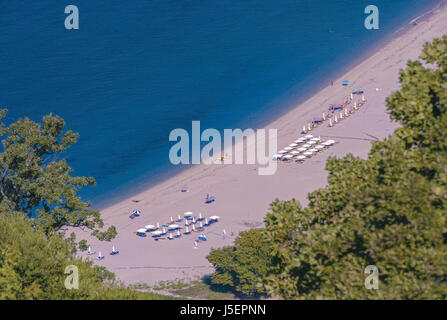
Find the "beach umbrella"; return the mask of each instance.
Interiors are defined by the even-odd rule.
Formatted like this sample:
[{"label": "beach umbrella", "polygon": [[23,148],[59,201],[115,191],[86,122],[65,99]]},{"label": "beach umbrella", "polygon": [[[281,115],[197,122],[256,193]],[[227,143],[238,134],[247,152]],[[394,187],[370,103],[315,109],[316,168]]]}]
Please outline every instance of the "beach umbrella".
[{"label": "beach umbrella", "polygon": [[172,215],[170,218],[171,223],[172,222],[174,221]]},{"label": "beach umbrella", "polygon": [[205,226],[209,225],[208,224],[208,220],[209,219],[205,218]]},{"label": "beach umbrella", "polygon": [[313,145],[317,143],[316,141],[309,141],[308,143],[309,145]]},{"label": "beach umbrella", "polygon": [[197,221],[195,221],[195,217],[192,217],[192,222],[193,224]]},{"label": "beach umbrella", "polygon": [[343,120],[343,112],[341,112],[340,115],[340,120]]},{"label": "beach umbrella", "polygon": [[308,157],[312,156],[312,152],[308,151],[307,151],[302,154]]},{"label": "beach umbrella", "polygon": [[144,227],[146,230],[146,231],[149,230],[157,228],[153,225],[147,225]]},{"label": "beach umbrella", "polygon": [[306,132],[306,126],[304,124],[302,132]]},{"label": "beach umbrella", "polygon": [[195,231],[195,225],[192,225],[192,231]]},{"label": "beach umbrella", "polygon": [[311,145],[307,143],[302,146],[303,148],[307,148],[311,147]]},{"label": "beach umbrella", "polygon": [[134,210],[132,214],[136,216],[140,215],[141,213],[141,211],[139,210]]},{"label": "beach umbrella", "polygon": [[287,147],[283,149],[289,151],[292,150],[294,149],[292,147]]},{"label": "beach umbrella", "polygon": [[202,218],[202,213],[199,213],[199,220],[203,219]]},{"label": "beach umbrella", "polygon": [[324,111],[322,115],[323,120],[327,120],[326,119]]},{"label": "beach umbrella", "polygon": [[338,122],[337,118],[337,114],[335,114],[334,122],[337,123]]},{"label": "beach umbrella", "polygon": [[277,154],[273,156],[274,161],[275,160],[282,157],[282,155],[281,154]]},{"label": "beach umbrella", "polygon": [[179,227],[179,225],[173,224],[171,225],[170,225],[169,229],[178,229]]},{"label": "beach umbrella", "polygon": [[325,148],[325,146],[321,144],[316,146],[315,145],[315,149],[319,149],[320,150]]},{"label": "beach umbrella", "polygon": [[299,145],[295,143],[294,143],[293,143],[288,146],[290,147],[295,147]]},{"label": "beach umbrella", "polygon": [[306,156],[302,155],[301,155],[297,157],[297,160],[302,160],[306,159]]},{"label": "beach umbrella", "polygon": [[332,127],[333,123],[332,125],[332,119],[329,119],[329,127]]},{"label": "beach umbrella", "polygon": [[303,152],[307,150],[307,148],[303,147],[296,149],[301,152]]},{"label": "beach umbrella", "polygon": [[146,231],[146,229],[140,228],[142,229],[138,229],[137,232],[138,233],[145,233]]},{"label": "beach umbrella", "polygon": [[315,152],[313,153],[320,151],[318,149],[314,148],[307,151],[311,152]]},{"label": "beach umbrella", "polygon": [[312,138],[311,141],[318,141],[322,140],[318,137],[314,137],[316,138]]},{"label": "beach umbrella", "polygon": [[199,227],[202,228],[203,228],[203,226],[202,222],[200,222]]},{"label": "beach umbrella", "polygon": [[99,250],[98,259],[102,259],[105,257],[101,254],[101,250],[100,252]]},{"label": "beach umbrella", "polygon": [[290,159],[294,157],[294,155],[285,155],[284,158],[286,159]]},{"label": "beach umbrella", "polygon": [[156,225],[157,229],[160,228],[159,222],[158,221]]},{"label": "beach umbrella", "polygon": [[171,234],[170,232],[168,238],[171,239],[173,238],[172,232]]},{"label": "beach umbrella", "polygon": [[362,101],[363,102],[366,100],[364,96],[364,94],[362,94],[362,99],[361,97]]},{"label": "beach umbrella", "polygon": [[189,233],[190,231],[189,232],[189,227],[186,227],[186,229],[185,233]]},{"label": "beach umbrella", "polygon": [[219,216],[212,216],[211,215],[210,220],[218,220],[219,218]]},{"label": "beach umbrella", "polygon": [[323,143],[322,144],[326,146],[330,146],[334,144],[334,141],[333,140],[329,140]]},{"label": "beach umbrella", "polygon": [[313,138],[313,135],[310,134],[305,136],[306,139],[310,139]]},{"label": "beach umbrella", "polygon": [[308,127],[309,132],[311,129],[311,124],[309,122]]},{"label": "beach umbrella", "polygon": [[191,212],[186,212],[185,211],[184,216],[192,216],[193,213]]},{"label": "beach umbrella", "polygon": [[162,234],[166,234],[166,229],[164,228],[163,227]]},{"label": "beach umbrella", "polygon": [[296,155],[297,154],[301,153],[298,151],[292,151],[291,153]]},{"label": "beach umbrella", "polygon": [[286,150],[282,150],[277,153],[282,154],[287,153],[287,151]]}]

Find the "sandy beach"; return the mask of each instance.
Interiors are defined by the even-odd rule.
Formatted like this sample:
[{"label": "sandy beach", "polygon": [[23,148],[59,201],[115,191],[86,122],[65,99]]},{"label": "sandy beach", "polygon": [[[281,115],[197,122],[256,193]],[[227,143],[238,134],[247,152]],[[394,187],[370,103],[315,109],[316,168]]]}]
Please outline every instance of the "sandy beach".
[{"label": "sandy beach", "polygon": [[[292,163],[278,163],[276,174],[268,176],[258,175],[257,165],[197,165],[156,186],[102,210],[102,217],[107,225],[116,225],[119,236],[111,242],[102,242],[89,238],[92,249],[97,252],[101,251],[105,258],[97,263],[116,273],[119,279],[129,284],[141,282],[152,285],[162,280],[189,279],[213,273],[213,269],[206,259],[206,255],[214,248],[230,245],[239,232],[250,228],[263,226],[263,219],[268,211],[270,203],[276,198],[283,200],[298,199],[303,205],[307,205],[306,194],[326,185],[325,161],[330,156],[341,157],[349,153],[365,158],[370,150],[372,141],[382,139],[392,133],[398,125],[390,121],[385,105],[385,97],[399,88],[398,73],[410,59],[417,59],[425,42],[445,34],[447,29],[447,8],[443,7],[427,20],[413,26],[405,33],[392,41],[338,79],[309,99],[267,126],[278,130],[278,150],[285,147],[300,137],[303,125],[309,123],[313,116],[318,116],[327,111],[329,104],[341,104],[354,88],[365,89],[366,104],[349,117],[333,127],[328,127],[326,123],[310,132],[314,137],[337,140],[337,144],[300,164]],[[136,236],[134,232],[148,224],[167,223],[171,216],[175,217],[191,210],[196,216],[200,213],[207,217],[214,215],[220,216],[220,221],[204,229],[208,240],[194,248],[194,241],[200,233],[191,235],[183,235],[180,239],[155,241],[149,235],[145,238]],[[205,194],[216,195],[216,201],[210,204],[204,204]],[[134,209],[142,210],[141,216],[131,220],[129,216]],[[117,256],[108,255],[113,245],[121,252]],[[348,87],[341,86],[344,79],[351,81]],[[186,185],[190,192],[181,192],[181,188]],[[221,233],[226,229],[225,239]],[[132,202],[138,198],[138,203]]]}]

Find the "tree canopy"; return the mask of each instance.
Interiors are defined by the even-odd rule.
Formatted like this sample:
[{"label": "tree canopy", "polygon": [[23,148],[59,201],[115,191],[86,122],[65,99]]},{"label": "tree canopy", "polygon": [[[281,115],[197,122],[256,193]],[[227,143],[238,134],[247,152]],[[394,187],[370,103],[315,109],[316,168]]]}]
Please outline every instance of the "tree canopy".
[{"label": "tree canopy", "polygon": [[[48,234],[59,231],[62,227],[75,227],[91,229],[93,234],[102,240],[110,240],[117,234],[114,226],[103,232],[99,230],[104,226],[98,210],[91,209],[91,203],[82,201],[77,193],[82,187],[95,185],[95,180],[91,177],[72,177],[73,170],[64,159],[57,158],[77,141],[78,135],[70,130],[64,132],[65,122],[61,117],[50,115],[43,117],[43,123],[37,123],[27,118],[21,119],[7,126],[0,121],[0,136],[2,140],[0,156],[0,212],[19,212],[24,213],[31,218],[36,218],[33,223]],[[6,116],[6,110],[0,110],[0,120]]]}]

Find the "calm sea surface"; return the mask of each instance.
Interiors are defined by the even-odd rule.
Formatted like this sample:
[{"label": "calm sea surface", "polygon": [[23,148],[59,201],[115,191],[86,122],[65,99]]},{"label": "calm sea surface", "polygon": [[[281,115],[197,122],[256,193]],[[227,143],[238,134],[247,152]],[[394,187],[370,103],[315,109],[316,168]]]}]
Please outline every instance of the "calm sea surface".
[{"label": "calm sea surface", "polygon": [[[65,155],[77,175],[95,176],[98,186],[81,191],[83,198],[92,200],[96,208],[104,206],[167,178],[185,167],[174,167],[168,161],[168,151],[172,144],[168,140],[169,132],[175,128],[191,129],[191,120],[200,120],[202,128],[255,128],[265,124],[328,83],[331,79],[389,39],[403,26],[439,2],[435,0],[374,0],[380,11],[380,30],[370,31],[364,28],[364,9],[372,1],[354,0],[249,0],[239,1],[217,0],[170,0],[94,1],[17,0],[0,2],[0,107],[9,109],[8,123],[25,116],[37,121],[50,112],[65,118],[68,128],[80,133],[79,142]],[[67,31],[64,26],[64,7],[76,3],[80,12],[80,30]]]}]

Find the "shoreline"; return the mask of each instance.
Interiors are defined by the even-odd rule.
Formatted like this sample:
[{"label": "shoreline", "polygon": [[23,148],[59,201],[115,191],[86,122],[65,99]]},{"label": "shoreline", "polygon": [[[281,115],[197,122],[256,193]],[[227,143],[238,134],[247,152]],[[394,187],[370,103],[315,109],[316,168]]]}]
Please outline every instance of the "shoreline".
[{"label": "shoreline", "polygon": [[[400,26],[368,48],[363,51],[357,58],[349,62],[325,75],[324,80],[319,77],[318,83],[296,95],[296,86],[288,90],[281,96],[268,102],[266,105],[272,105],[280,106],[278,113],[274,115],[273,119],[266,116],[262,118],[254,120],[250,124],[252,128],[262,128],[267,127],[296,108],[305,103],[314,96],[317,95],[326,88],[328,83],[333,79],[341,80],[346,73],[374,55],[378,51],[396,39],[410,31],[416,26],[412,22],[416,21],[419,23],[423,22],[430,18],[435,12],[447,6],[447,0],[438,0],[438,2],[429,4],[420,13],[413,17],[408,19]],[[103,211],[121,202],[130,201],[137,198],[151,189],[156,188],[169,180],[174,179],[186,172],[195,169],[196,165],[189,164],[186,169],[179,166],[167,169],[149,180],[145,179],[139,179],[134,181],[140,186],[131,191],[126,192],[124,196],[118,196],[116,200],[100,200],[98,205],[93,208]],[[116,187],[114,194],[124,193],[121,187]],[[273,114],[273,108],[269,108],[272,110],[266,114]],[[245,128],[240,127],[243,131]]]},{"label": "shoreline", "polygon": [[[311,118],[327,111],[327,106],[332,103],[339,103],[355,88],[363,88],[368,101],[360,110],[333,128],[329,128],[324,125],[309,132],[315,136],[339,141],[337,145],[300,165],[293,163],[278,163],[277,173],[272,176],[257,176],[257,165],[199,165],[185,170],[135,195],[101,210],[105,224],[117,226],[118,236],[112,243],[102,243],[89,238],[93,250],[107,253],[113,244],[121,251],[119,256],[107,258],[97,263],[115,272],[118,278],[128,284],[142,282],[153,284],[161,280],[189,279],[211,273],[212,267],[205,258],[210,249],[230,245],[240,231],[263,225],[263,219],[268,210],[268,205],[276,198],[283,200],[298,199],[303,206],[307,204],[306,194],[326,185],[327,173],[324,169],[327,157],[331,155],[341,157],[349,153],[365,158],[375,137],[382,139],[392,133],[398,125],[390,120],[386,112],[385,99],[392,92],[399,88],[398,70],[406,66],[407,59],[416,60],[422,49],[422,44],[442,35],[447,29],[447,8],[444,4],[428,18],[409,28],[404,34],[385,42],[384,46],[334,80],[334,86],[325,87],[269,123],[264,128],[278,128],[278,150],[286,146],[299,137],[302,126]],[[133,232],[147,224],[164,223],[172,216],[183,215],[187,210],[207,216],[218,215],[222,220],[205,230],[209,241],[200,244],[197,250],[193,248],[193,236],[170,241],[154,241],[150,237],[138,238]],[[217,196],[217,202],[207,205],[202,202],[206,193]],[[136,209],[142,210],[143,214],[134,220],[129,219],[129,214]],[[345,78],[351,82],[347,89],[340,85]],[[184,184],[191,190],[187,193],[179,192]],[[224,228],[228,235],[224,240],[221,235]],[[131,199],[140,199],[140,203],[134,203]]]}]

